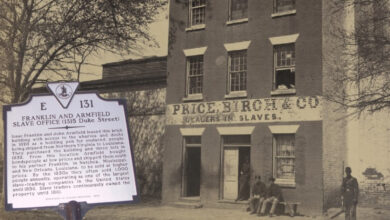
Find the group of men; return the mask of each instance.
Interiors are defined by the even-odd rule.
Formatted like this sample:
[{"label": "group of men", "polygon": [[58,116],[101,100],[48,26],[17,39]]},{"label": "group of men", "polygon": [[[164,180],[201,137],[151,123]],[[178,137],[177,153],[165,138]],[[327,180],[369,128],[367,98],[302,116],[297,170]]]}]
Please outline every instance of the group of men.
[{"label": "group of men", "polygon": [[[255,176],[255,182],[252,187],[252,192],[249,201],[249,206],[250,214],[256,214],[260,216],[264,216],[268,205],[270,202],[272,205],[268,215],[271,217],[274,215],[277,204],[281,201],[283,201],[282,193],[280,187],[275,183],[275,179],[272,177],[269,178],[269,183],[268,188],[261,180],[261,176]],[[356,220],[356,209],[358,201],[359,191],[358,183],[356,178],[351,175],[352,171],[350,167],[346,167],[345,170],[346,175],[343,179],[341,189],[341,197],[343,204],[343,210],[345,213],[345,220]]]},{"label": "group of men", "polygon": [[269,178],[269,183],[268,188],[261,180],[261,176],[255,176],[255,182],[252,187],[252,191],[251,196],[249,200],[249,204],[250,214],[256,214],[259,216],[264,216],[268,205],[270,202],[272,205],[269,213],[270,218],[274,215],[276,207],[279,202],[283,200],[282,192],[279,186],[275,183],[275,179],[272,177]]}]

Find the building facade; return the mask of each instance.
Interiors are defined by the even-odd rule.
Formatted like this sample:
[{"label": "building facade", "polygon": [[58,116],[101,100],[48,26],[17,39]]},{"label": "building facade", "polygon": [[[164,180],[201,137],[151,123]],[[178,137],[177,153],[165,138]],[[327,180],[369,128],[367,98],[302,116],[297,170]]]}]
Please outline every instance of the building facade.
[{"label": "building facade", "polygon": [[335,112],[336,106],[323,98],[324,90],[334,89],[328,74],[334,67],[324,61],[338,55],[337,50],[331,48],[333,37],[326,31],[333,25],[327,13],[329,5],[327,1],[317,0],[308,2],[289,0],[226,0],[222,1],[191,0],[170,2],[170,36],[167,66],[166,122],[163,179],[163,201],[168,203],[192,198],[206,206],[233,203],[239,195],[241,172],[246,160],[250,161],[250,180],[259,174],[264,181],[273,176],[282,188],[284,200],[300,202],[300,212],[307,214],[320,214],[328,208],[337,204],[345,157],[345,121],[341,118],[343,112]]}]

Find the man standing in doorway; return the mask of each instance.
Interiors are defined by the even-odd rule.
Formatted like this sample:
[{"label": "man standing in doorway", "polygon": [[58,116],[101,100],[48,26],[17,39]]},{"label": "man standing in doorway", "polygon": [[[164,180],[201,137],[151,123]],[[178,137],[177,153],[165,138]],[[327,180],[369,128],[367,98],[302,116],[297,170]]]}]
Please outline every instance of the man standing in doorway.
[{"label": "man standing in doorway", "polygon": [[268,203],[271,203],[272,205],[272,206],[269,212],[269,216],[272,217],[273,217],[276,207],[279,202],[283,200],[283,198],[281,190],[279,186],[280,185],[275,184],[275,179],[272,177],[270,177],[269,180],[270,184],[267,190],[267,199],[263,202],[260,215],[262,216],[266,214],[265,213]]},{"label": "man standing in doorway", "polygon": [[346,167],[345,169],[346,177],[343,178],[343,180],[341,188],[342,199],[345,212],[345,219],[348,220],[356,220],[356,209],[358,201],[359,190],[358,183],[356,178],[351,176],[352,171],[350,167]]},{"label": "man standing in doorway", "polygon": [[260,213],[261,207],[266,195],[266,188],[265,184],[261,181],[261,177],[259,176],[255,176],[255,182],[252,187],[252,191],[251,196],[249,202],[250,214]]},{"label": "man standing in doorway", "polygon": [[239,189],[238,196],[236,200],[237,201],[247,200],[249,198],[250,184],[250,163],[248,155],[247,158],[246,156],[243,163],[241,166],[239,180]]}]

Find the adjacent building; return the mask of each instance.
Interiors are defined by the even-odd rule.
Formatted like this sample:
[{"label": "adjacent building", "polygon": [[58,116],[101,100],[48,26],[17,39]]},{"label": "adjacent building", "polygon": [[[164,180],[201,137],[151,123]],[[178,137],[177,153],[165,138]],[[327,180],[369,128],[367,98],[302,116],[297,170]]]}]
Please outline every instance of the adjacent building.
[{"label": "adjacent building", "polygon": [[342,53],[332,46],[337,39],[328,31],[336,25],[343,27],[343,12],[329,16],[330,1],[324,0],[303,1],[287,0],[226,0],[222,1],[188,0],[188,1],[170,1],[170,37],[167,65],[166,120],[163,178],[163,200],[167,203],[189,200],[212,206],[234,202],[238,195],[240,172],[245,160],[249,158],[251,170],[250,176],[260,175],[264,181],[273,176],[282,188],[285,200],[300,202],[300,213],[319,214],[337,203],[346,155],[346,129],[343,111],[336,111],[336,105],[326,101],[323,96],[325,92],[335,88],[329,74],[335,66],[327,61],[339,59]]}]

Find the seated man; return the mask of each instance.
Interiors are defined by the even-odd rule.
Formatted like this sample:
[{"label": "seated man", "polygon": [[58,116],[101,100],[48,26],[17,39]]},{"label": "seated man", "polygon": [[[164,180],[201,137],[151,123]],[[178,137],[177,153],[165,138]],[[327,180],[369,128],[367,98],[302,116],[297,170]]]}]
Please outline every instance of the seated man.
[{"label": "seated man", "polygon": [[261,177],[259,176],[255,176],[255,182],[252,187],[252,191],[251,196],[249,200],[249,204],[250,214],[259,213],[260,213],[260,211],[261,207],[266,195],[266,188],[265,184],[261,181]]},{"label": "seated man", "polygon": [[277,184],[273,183],[275,182],[275,178],[271,177],[269,179],[270,184],[267,190],[267,197],[264,201],[262,205],[261,211],[260,215],[265,215],[266,208],[268,204],[268,203],[272,203],[272,206],[269,212],[269,216],[272,217],[274,214],[276,207],[279,202],[283,200],[282,193],[280,188]]}]

